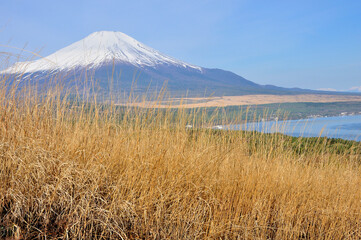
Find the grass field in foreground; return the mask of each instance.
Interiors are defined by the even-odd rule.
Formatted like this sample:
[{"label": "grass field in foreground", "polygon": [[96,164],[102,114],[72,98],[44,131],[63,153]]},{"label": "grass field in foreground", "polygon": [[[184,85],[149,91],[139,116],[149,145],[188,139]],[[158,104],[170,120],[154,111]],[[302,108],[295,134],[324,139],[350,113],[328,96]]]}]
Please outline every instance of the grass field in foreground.
[{"label": "grass field in foreground", "polygon": [[[305,139],[288,137],[283,135],[236,131],[215,131],[208,128],[213,123],[206,113],[194,111],[157,111],[153,109],[118,108],[111,105],[105,107],[95,103],[85,104],[61,97],[55,92],[50,91],[43,97],[25,89],[16,93],[2,85],[0,95],[0,237],[12,239],[50,238],[77,239],[245,239],[361,239],[360,143],[321,138]],[[186,130],[186,124],[200,127],[196,130]]]}]

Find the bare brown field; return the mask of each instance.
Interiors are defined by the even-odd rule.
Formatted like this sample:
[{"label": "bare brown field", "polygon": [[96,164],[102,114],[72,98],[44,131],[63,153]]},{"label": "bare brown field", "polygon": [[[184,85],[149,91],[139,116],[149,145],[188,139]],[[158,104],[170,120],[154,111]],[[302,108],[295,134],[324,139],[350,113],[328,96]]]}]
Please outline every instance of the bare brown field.
[{"label": "bare brown field", "polygon": [[168,107],[177,108],[186,108],[209,107],[222,107],[231,106],[252,105],[266,104],[277,103],[286,103],[309,102],[319,103],[336,102],[361,101],[361,96],[333,95],[309,94],[302,94],[300,95],[253,95],[231,96],[216,97],[202,98],[185,98],[181,99],[177,98],[165,101],[152,101],[136,103],[132,103],[133,106],[146,107],[155,107],[164,108]]}]

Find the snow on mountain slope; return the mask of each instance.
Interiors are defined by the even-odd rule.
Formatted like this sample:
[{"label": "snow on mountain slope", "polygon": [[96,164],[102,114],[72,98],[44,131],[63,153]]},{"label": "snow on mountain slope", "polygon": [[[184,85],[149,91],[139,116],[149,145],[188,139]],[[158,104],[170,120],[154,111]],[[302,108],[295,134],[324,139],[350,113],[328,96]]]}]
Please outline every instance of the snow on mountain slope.
[{"label": "snow on mountain slope", "polygon": [[58,71],[65,71],[80,67],[95,68],[107,63],[123,63],[141,67],[155,67],[158,65],[168,65],[185,68],[190,68],[202,71],[201,67],[189,64],[175,59],[145,45],[125,34],[120,32],[104,31],[100,31],[91,34],[85,38],[66,47],[48,56],[35,61],[19,62],[2,72],[7,74],[26,73],[45,71],[55,72]]}]

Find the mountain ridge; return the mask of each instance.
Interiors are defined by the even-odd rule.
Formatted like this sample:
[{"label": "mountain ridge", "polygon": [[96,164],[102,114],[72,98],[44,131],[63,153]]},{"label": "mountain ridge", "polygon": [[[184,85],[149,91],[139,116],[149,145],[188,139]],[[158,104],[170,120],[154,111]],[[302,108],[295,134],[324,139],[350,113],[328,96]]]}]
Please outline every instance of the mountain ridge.
[{"label": "mountain ridge", "polygon": [[93,68],[98,67],[105,63],[110,63],[114,62],[119,63],[128,63],[131,65],[139,67],[146,66],[154,67],[158,65],[172,65],[192,68],[201,71],[201,67],[189,64],[166,55],[154,49],[143,44],[131,37],[121,32],[103,31],[94,32],[83,39],[63,48],[48,56],[37,60],[17,63],[12,67],[3,72],[10,73],[19,72],[19,70],[23,73],[28,73],[40,71],[62,71],[72,69],[78,67],[84,67]]},{"label": "mountain ridge", "polygon": [[[99,82],[99,89],[105,94],[111,89],[118,92],[134,90],[141,92],[160,89],[167,81],[167,90],[173,95],[179,96],[190,95],[203,95],[206,91],[210,94],[219,95],[278,94],[321,93],[326,92],[294,88],[290,89],[269,85],[260,85],[244,78],[230,71],[213,68],[206,68],[187,63],[164,54],[152,48],[121,32],[105,31],[91,33],[86,37],[43,58],[33,61],[19,62],[0,73],[10,75],[15,79],[18,75],[22,79],[30,79],[42,84],[46,82],[50,77],[58,75],[64,76],[66,83],[76,79],[84,83],[90,75]],[[138,83],[134,89],[134,82]],[[110,76],[116,79],[109,80]],[[86,84],[80,84],[83,88]]]}]

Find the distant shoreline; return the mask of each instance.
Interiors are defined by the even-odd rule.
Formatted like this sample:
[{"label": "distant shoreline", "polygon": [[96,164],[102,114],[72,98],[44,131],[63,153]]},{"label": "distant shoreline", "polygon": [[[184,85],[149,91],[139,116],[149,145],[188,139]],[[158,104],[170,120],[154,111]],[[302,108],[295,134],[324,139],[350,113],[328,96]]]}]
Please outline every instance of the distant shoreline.
[{"label": "distant shoreline", "polygon": [[257,122],[250,122],[239,124],[226,126],[222,126],[222,129],[250,131],[255,131],[263,133],[279,133],[294,137],[304,137],[308,138],[313,137],[324,137],[336,139],[343,139],[349,141],[361,142],[361,114],[357,115],[350,115],[327,117],[318,117],[306,119],[286,120],[274,121],[276,120]]}]

